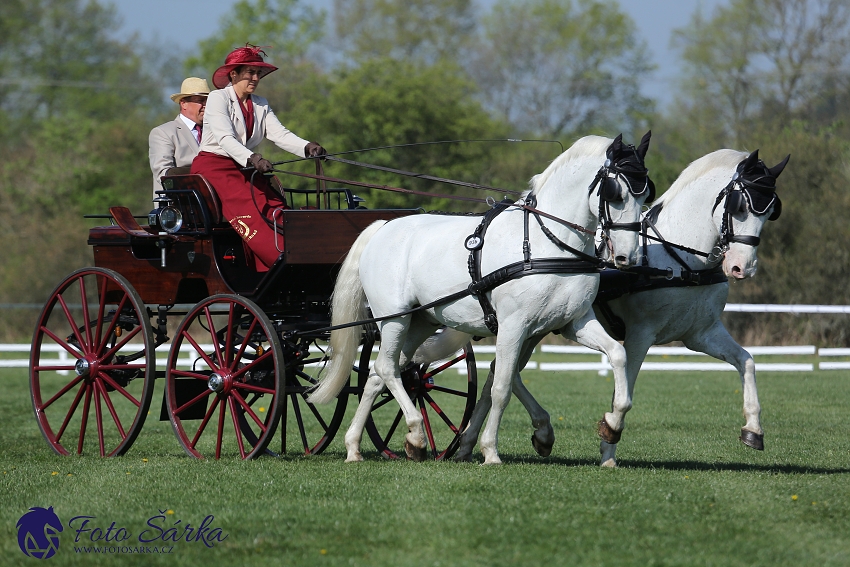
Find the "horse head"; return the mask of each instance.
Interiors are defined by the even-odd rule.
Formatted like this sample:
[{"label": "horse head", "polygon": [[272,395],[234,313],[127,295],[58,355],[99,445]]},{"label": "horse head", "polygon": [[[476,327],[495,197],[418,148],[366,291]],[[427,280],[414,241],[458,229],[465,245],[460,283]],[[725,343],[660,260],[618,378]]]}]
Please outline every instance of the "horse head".
[{"label": "horse head", "polygon": [[[776,181],[790,159],[790,155],[773,167],[767,167],[763,161],[758,158],[758,149],[739,163],[729,183],[717,197],[713,214],[718,230],[720,242],[720,249],[725,251],[722,263],[723,270],[727,277],[739,280],[754,276],[757,269],[757,248],[760,242],[760,234],[766,221],[778,219],[781,213],[781,202],[776,193]],[[723,201],[723,208],[718,206]]]},{"label": "horse head", "polygon": [[648,174],[648,170],[645,165],[645,159],[651,136],[650,130],[643,137],[637,147],[622,143],[622,134],[618,135],[606,150],[606,158],[589,189],[589,206],[596,211],[603,234],[603,241],[616,266],[621,267],[633,266],[637,261],[638,253],[641,209],[644,203],[653,201],[655,197],[655,186]]}]

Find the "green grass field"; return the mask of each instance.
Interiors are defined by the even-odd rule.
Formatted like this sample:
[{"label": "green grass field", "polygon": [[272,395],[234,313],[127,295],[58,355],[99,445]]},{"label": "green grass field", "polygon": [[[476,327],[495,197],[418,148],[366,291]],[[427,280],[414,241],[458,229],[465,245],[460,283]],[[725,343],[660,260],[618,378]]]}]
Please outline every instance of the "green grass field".
[{"label": "green grass field", "polygon": [[[620,469],[599,469],[595,425],[609,402],[613,383],[591,372],[573,374],[525,372],[528,387],[552,414],[557,440],[551,458],[537,458],[529,441],[532,427],[516,399],[509,405],[500,434],[501,468],[455,463],[385,461],[364,438],[365,463],[345,465],[341,431],[327,452],[317,457],[262,458],[255,461],[196,461],[184,455],[167,422],[157,422],[161,384],[140,438],[124,458],[56,457],[44,441],[33,417],[25,370],[3,370],[0,375],[4,387],[0,405],[0,438],[2,565],[34,565],[18,548],[16,522],[31,506],[53,507],[65,526],[52,565],[636,565],[818,565],[850,565],[850,425],[844,415],[850,401],[850,376],[847,372],[761,373],[759,383],[766,451],[757,453],[736,441],[742,422],[740,384],[734,373],[646,373],[640,376],[635,402],[618,454]],[[89,527],[124,527],[131,537],[119,547],[154,546],[163,542],[138,544],[138,533],[158,534],[146,521],[164,512],[152,522],[163,529],[200,524],[208,514],[227,537],[211,549],[198,542],[165,542],[172,554],[112,554],[74,553],[75,532],[66,525],[73,516],[93,516]],[[85,534],[77,546],[92,545]]]}]

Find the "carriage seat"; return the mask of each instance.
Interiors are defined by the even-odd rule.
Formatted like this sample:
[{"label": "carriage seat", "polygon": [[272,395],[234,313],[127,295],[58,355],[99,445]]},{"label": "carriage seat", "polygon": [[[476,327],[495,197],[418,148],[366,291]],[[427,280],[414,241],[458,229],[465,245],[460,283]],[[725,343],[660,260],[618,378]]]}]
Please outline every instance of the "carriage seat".
[{"label": "carriage seat", "polygon": [[170,174],[175,170],[180,170],[185,168],[172,168],[160,179],[164,190],[161,194],[172,199],[181,210],[184,216],[196,221],[203,219],[203,213],[195,207],[205,207],[208,212],[211,225],[224,223],[220,201],[213,187],[201,174]]},{"label": "carriage seat", "polygon": [[[220,201],[213,187],[206,178],[199,174],[188,174],[188,168],[169,168],[161,180],[164,190],[163,195],[173,197],[179,204],[185,217],[188,208],[191,215],[193,202],[201,201],[209,211],[210,221],[214,226],[227,222],[223,215]],[[272,187],[285,201],[284,190],[278,178],[272,175],[269,180]],[[196,194],[200,199],[187,199],[190,194]]]}]

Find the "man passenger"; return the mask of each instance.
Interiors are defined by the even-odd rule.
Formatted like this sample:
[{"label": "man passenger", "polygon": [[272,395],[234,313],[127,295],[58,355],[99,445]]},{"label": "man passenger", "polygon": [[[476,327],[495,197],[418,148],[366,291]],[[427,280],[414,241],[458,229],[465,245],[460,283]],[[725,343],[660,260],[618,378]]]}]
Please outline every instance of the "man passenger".
[{"label": "man passenger", "polygon": [[191,166],[193,159],[197,156],[202,136],[203,119],[207,98],[210,91],[206,79],[190,77],[183,81],[180,92],[169,97],[180,106],[180,114],[173,120],[154,128],[149,134],[149,159],[153,177],[153,198],[157,197],[155,192],[163,189],[159,179],[172,168]]}]

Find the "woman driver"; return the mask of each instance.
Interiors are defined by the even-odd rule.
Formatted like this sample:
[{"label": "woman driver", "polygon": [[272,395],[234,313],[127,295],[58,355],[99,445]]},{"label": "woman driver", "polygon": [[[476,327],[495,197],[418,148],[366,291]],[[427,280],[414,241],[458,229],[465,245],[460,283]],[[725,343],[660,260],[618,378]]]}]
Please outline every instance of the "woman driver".
[{"label": "woman driver", "polygon": [[[202,174],[215,189],[220,200],[224,216],[243,239],[255,258],[255,265],[258,271],[267,271],[280,255],[275,240],[272,216],[275,209],[287,207],[284,201],[271,187],[266,177],[254,172],[265,173],[273,169],[272,163],[252,151],[266,137],[279,147],[300,157],[318,157],[327,153],[319,144],[302,139],[283,126],[272,111],[266,99],[253,94],[261,78],[278,68],[263,61],[263,53],[258,47],[248,46],[235,49],[226,57],[225,64],[215,71],[212,80],[216,89],[209,94],[204,117],[202,137],[198,155],[192,163],[191,173]],[[243,171],[246,166],[256,168]],[[278,235],[278,246],[282,238]]]}]

